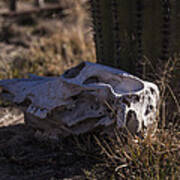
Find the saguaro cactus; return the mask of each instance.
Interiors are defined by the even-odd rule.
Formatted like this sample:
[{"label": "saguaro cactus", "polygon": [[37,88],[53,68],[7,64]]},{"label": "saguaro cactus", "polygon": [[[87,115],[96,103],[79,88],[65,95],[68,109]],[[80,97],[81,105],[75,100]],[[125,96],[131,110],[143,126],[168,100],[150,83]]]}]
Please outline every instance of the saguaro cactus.
[{"label": "saguaro cactus", "polygon": [[115,1],[117,0],[93,0],[89,2],[91,2],[93,22],[94,23],[97,58],[98,62],[108,65],[118,67],[122,67],[122,65],[125,70],[129,69],[129,66],[132,66],[131,56],[134,52],[136,45],[137,45],[134,40],[135,33],[133,29],[135,25],[135,17],[134,17],[136,9],[135,8],[135,1],[131,0],[127,1],[121,0]]},{"label": "saguaro cactus", "polygon": [[94,39],[95,39],[97,55],[97,61],[100,63],[112,66],[119,67],[129,72],[134,73],[137,66],[137,61],[140,63],[144,57],[148,58],[155,64],[157,63],[157,59],[161,59],[163,62],[176,53],[179,53],[180,37],[180,30],[179,32],[180,20],[179,16],[180,14],[180,2],[177,0],[91,0],[91,5],[93,21],[95,33]]}]

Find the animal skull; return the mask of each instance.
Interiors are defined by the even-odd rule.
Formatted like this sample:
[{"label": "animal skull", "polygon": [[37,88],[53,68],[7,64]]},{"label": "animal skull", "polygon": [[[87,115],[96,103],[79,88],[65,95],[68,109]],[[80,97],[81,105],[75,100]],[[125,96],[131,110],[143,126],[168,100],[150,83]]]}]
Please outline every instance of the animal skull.
[{"label": "animal skull", "polygon": [[156,123],[156,115],[159,96],[159,91],[156,85],[152,83],[144,81],[123,71],[102,65],[88,62],[84,62],[79,65],[67,71],[62,75],[58,77],[47,77],[31,76],[27,79],[0,80],[0,87],[2,87],[1,97],[11,101],[23,109],[25,116],[25,122],[31,126],[46,131],[53,132],[59,135],[66,136],[73,134],[77,134],[77,135],[91,131],[95,129],[101,129],[102,132],[110,132],[115,126],[119,129],[127,128],[132,133],[137,133],[150,127]]}]

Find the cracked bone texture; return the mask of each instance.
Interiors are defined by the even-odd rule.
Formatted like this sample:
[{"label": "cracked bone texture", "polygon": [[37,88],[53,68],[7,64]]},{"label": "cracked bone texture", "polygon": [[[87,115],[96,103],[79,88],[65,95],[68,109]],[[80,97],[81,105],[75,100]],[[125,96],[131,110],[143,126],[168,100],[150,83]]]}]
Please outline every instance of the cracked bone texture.
[{"label": "cracked bone texture", "polygon": [[1,90],[0,97],[17,105],[23,110],[25,117],[25,122],[29,125],[39,130],[53,134],[63,136],[67,136],[73,134],[77,135],[91,131],[98,130],[104,133],[111,133],[114,128],[123,129],[123,128],[127,129],[132,133],[137,133],[141,131],[147,131],[147,129],[156,123],[156,115],[159,96],[159,90],[155,84],[142,80],[132,75],[121,70],[98,64],[87,62],[83,62],[77,66],[68,70],[60,76],[56,77],[41,77],[32,75],[27,79],[15,79],[1,80],[0,83]]}]

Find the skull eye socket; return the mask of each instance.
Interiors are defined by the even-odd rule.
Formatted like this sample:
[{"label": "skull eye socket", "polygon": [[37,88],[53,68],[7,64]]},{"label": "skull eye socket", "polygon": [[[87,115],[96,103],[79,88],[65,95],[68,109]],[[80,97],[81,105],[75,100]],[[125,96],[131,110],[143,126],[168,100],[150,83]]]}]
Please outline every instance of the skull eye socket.
[{"label": "skull eye socket", "polygon": [[92,76],[88,78],[82,83],[85,84],[89,84],[96,83],[100,82],[99,78],[95,76]]},{"label": "skull eye socket", "polygon": [[64,78],[75,78],[78,74],[79,76],[79,74],[83,68],[84,68],[86,64],[83,62],[82,63],[75,67],[70,69],[70,70],[65,71],[65,73],[63,75]]}]

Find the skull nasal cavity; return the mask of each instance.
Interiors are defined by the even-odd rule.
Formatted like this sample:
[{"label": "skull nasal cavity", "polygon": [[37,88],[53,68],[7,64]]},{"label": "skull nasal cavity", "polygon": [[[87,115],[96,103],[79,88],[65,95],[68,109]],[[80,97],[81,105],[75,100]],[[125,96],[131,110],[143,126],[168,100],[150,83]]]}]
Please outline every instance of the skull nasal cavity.
[{"label": "skull nasal cavity", "polygon": [[77,76],[78,74],[79,76],[80,71],[84,68],[86,64],[84,62],[75,67],[70,69],[71,70],[68,70],[63,74],[64,78],[73,78]]}]

